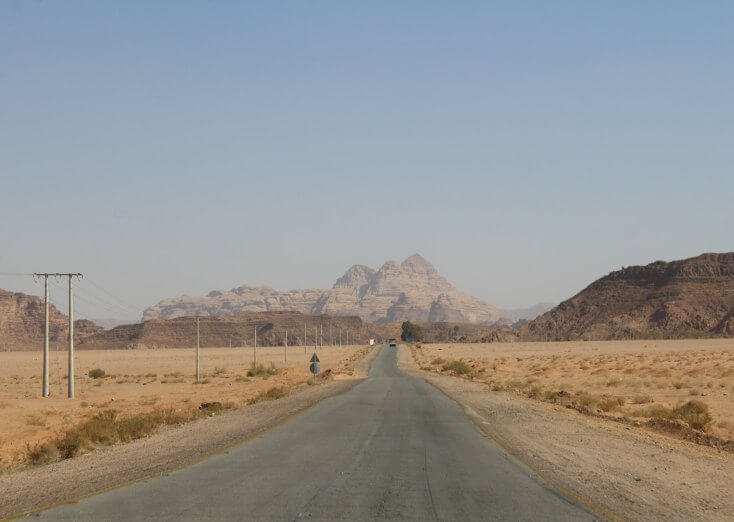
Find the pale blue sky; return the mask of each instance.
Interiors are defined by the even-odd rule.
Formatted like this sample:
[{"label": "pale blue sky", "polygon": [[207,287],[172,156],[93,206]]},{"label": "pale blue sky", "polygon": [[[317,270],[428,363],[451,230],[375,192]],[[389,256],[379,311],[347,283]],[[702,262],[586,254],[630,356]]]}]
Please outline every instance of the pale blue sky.
[{"label": "pale blue sky", "polygon": [[[248,284],[269,284],[277,288],[327,287],[352,263],[379,264],[420,252],[459,288],[506,308],[563,300],[596,278],[620,266],[687,257],[706,251],[731,251],[734,216],[734,2],[416,2],[248,2],[40,2],[4,0],[0,12],[0,271],[79,270],[127,301],[144,308],[162,298]],[[0,288],[40,293],[40,286],[27,279],[0,276]],[[102,318],[112,314],[79,302],[80,313]]]}]

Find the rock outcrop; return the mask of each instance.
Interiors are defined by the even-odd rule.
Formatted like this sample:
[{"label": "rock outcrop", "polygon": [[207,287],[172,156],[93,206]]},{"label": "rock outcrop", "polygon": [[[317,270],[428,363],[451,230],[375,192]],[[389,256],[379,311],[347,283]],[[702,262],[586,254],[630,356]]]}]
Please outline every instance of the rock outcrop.
[{"label": "rock outcrop", "polygon": [[425,259],[416,254],[402,262],[388,261],[377,271],[363,265],[354,265],[338,278],[331,289],[312,289],[281,292],[266,286],[241,286],[228,291],[212,291],[205,297],[185,296],[164,300],[146,310],[143,319],[167,319],[191,315],[225,317],[251,312],[294,311],[309,315],[356,316],[367,322],[384,323],[406,320],[423,321],[435,320],[490,324],[500,318],[496,308],[477,298],[458,291]]},{"label": "rock outcrop", "polygon": [[547,340],[663,338],[734,336],[734,253],[708,253],[693,258],[670,262],[658,261],[645,266],[631,266],[611,273],[594,282],[578,294],[521,328],[521,338],[532,340]]},{"label": "rock outcrop", "polygon": [[[24,294],[0,290],[0,351],[41,350],[43,345],[45,316],[44,303],[41,298]],[[49,304],[49,340],[53,349],[66,346],[68,337],[68,317],[57,310],[53,304]],[[102,328],[87,320],[78,320],[74,322],[75,328],[75,343],[87,336],[99,332]]]}]

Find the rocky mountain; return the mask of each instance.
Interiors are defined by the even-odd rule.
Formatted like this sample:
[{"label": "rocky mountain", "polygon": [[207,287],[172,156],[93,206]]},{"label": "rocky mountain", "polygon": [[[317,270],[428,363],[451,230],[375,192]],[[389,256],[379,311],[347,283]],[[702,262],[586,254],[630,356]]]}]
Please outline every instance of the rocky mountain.
[{"label": "rocky mountain", "polygon": [[734,336],[734,253],[707,253],[693,258],[670,262],[659,261],[643,266],[632,266],[613,272],[597,280],[579,293],[523,327],[520,333],[521,339],[546,340],[664,338]]},{"label": "rocky mountain", "polygon": [[[0,290],[0,351],[41,349],[43,345],[45,315],[44,304],[41,298],[24,294]],[[49,337],[51,348],[66,347],[68,334],[68,317],[57,310],[54,304],[49,304]],[[103,329],[87,319],[74,321],[75,329],[75,344],[87,336],[98,332]]]},{"label": "rocky mountain", "polygon": [[377,271],[362,265],[353,265],[335,283],[331,289],[310,289],[281,292],[266,286],[242,286],[226,291],[214,291],[203,297],[184,296],[162,301],[144,311],[144,320],[173,318],[193,315],[222,317],[251,312],[280,311],[295,311],[309,315],[356,316],[367,322],[384,323],[407,320],[422,321],[449,321],[486,324],[494,323],[500,316],[495,307],[477,298],[457,290],[424,258],[416,254],[402,262],[388,261]]}]

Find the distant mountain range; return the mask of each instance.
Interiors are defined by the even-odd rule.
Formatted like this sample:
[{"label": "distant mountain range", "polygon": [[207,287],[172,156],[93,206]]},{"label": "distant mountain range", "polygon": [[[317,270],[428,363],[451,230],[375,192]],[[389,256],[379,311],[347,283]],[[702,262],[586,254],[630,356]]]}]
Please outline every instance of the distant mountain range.
[{"label": "distant mountain range", "polygon": [[[278,343],[284,329],[292,329],[295,342],[304,322],[359,332],[361,336],[385,337],[399,335],[399,321],[408,320],[422,323],[427,339],[455,342],[533,340],[581,340],[716,337],[734,337],[734,253],[709,253],[688,259],[623,268],[597,280],[579,293],[526,324],[521,324],[551,305],[541,303],[528,309],[501,311],[477,298],[458,291],[422,257],[414,255],[399,264],[390,260],[377,271],[361,265],[354,265],[327,290],[298,290],[279,292],[268,287],[239,287],[226,292],[211,291],[206,297],[183,297],[165,300],[145,311],[146,323],[121,326],[108,330],[88,320],[75,320],[75,338],[80,348],[113,348],[137,346],[190,346],[194,323],[188,320],[158,321],[196,315],[212,317],[206,324],[209,345],[247,342],[254,325],[263,343]],[[0,290],[0,351],[38,349],[43,345],[44,303],[39,297]],[[50,304],[50,341],[53,348],[64,348],[68,331],[67,317]],[[516,330],[506,327],[516,322]]]},{"label": "distant mountain range", "polygon": [[502,316],[497,308],[480,299],[457,290],[424,258],[416,254],[401,262],[387,261],[378,270],[362,265],[353,265],[337,280],[331,289],[310,289],[281,292],[267,286],[242,286],[226,291],[213,291],[203,297],[185,296],[164,300],[144,311],[144,319],[167,319],[193,315],[224,317],[250,312],[293,311],[311,315],[356,316],[365,321],[382,324],[407,320],[426,322],[442,321],[483,324],[487,325],[495,323]]},{"label": "distant mountain range", "polygon": [[542,302],[527,308],[513,309],[500,309],[499,311],[502,318],[507,319],[511,322],[514,323],[521,320],[532,320],[550,310],[555,306],[554,303]]},{"label": "distant mountain range", "polygon": [[531,340],[587,340],[653,338],[670,338],[734,336],[734,253],[707,253],[693,258],[669,262],[659,261],[643,266],[631,266],[614,271],[592,283],[582,291],[531,322],[520,330],[520,338]]}]

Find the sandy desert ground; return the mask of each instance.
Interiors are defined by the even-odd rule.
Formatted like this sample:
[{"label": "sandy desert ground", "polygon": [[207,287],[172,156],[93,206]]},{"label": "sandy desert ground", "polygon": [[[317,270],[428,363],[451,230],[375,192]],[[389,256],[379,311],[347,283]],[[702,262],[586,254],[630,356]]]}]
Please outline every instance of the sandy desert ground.
[{"label": "sandy desert ground", "polygon": [[[413,349],[414,358],[422,368],[441,373],[457,375],[486,383],[493,390],[516,392],[531,398],[556,403],[573,403],[596,414],[644,420],[654,419],[685,420],[693,427],[725,440],[734,440],[734,338],[700,340],[574,342],[552,343],[438,344],[424,344]],[[687,411],[684,406],[693,400],[695,411]]]},{"label": "sandy desert ground", "polygon": [[[75,375],[76,399],[67,399],[67,352],[52,351],[50,357],[50,398],[41,398],[41,380],[42,354],[38,352],[0,352],[0,469],[21,466],[26,458],[27,444],[37,445],[54,438],[70,427],[102,411],[112,409],[124,415],[167,409],[184,412],[198,409],[201,403],[218,401],[228,406],[239,406],[274,387],[291,388],[307,382],[310,377],[308,363],[314,348],[289,347],[285,363],[283,347],[257,348],[257,361],[266,368],[275,365],[274,374],[247,377],[247,372],[253,360],[253,349],[249,348],[203,348],[200,355],[201,383],[195,384],[195,349],[79,350],[75,351]],[[331,369],[335,379],[357,377],[352,365],[370,348],[363,346],[323,347],[318,350],[322,370]],[[105,377],[90,378],[89,371],[98,368],[104,370]]]}]

